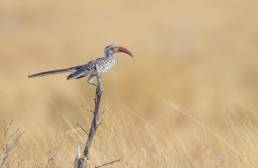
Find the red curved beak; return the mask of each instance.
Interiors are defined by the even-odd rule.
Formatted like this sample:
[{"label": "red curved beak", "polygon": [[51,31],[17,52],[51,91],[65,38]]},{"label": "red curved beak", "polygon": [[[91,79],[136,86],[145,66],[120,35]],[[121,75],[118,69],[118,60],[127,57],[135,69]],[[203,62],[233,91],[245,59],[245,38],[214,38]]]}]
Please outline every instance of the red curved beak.
[{"label": "red curved beak", "polygon": [[132,57],[134,57],[132,53],[126,48],[121,46],[117,46],[117,48],[118,52],[122,52],[127,54]]}]

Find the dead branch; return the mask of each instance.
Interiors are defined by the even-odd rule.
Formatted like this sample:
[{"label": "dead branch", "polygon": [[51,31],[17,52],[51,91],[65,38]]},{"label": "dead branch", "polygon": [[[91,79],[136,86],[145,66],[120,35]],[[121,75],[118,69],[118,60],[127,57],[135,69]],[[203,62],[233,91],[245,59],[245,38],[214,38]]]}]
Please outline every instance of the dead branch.
[{"label": "dead branch", "polygon": [[90,148],[99,125],[100,106],[100,102],[103,91],[100,74],[97,74],[97,81],[95,97],[95,106],[93,114],[93,118],[91,124],[90,129],[86,142],[84,149],[83,156],[81,156],[80,148],[78,144],[77,151],[77,155],[74,162],[74,167],[77,168],[86,168],[87,166],[87,161],[89,158],[89,154]]},{"label": "dead branch", "polygon": [[85,134],[90,135],[88,133],[83,127],[80,123],[76,123],[76,124]]},{"label": "dead branch", "polygon": [[100,168],[105,166],[114,164],[114,163],[122,161],[120,160],[122,159],[119,159],[109,162],[103,164],[95,167],[96,168]]}]

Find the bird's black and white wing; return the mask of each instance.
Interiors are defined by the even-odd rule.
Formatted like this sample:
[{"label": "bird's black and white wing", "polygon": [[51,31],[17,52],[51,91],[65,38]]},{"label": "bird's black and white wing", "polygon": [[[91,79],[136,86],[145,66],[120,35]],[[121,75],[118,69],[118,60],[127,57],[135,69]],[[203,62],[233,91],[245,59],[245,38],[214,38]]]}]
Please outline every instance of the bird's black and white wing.
[{"label": "bird's black and white wing", "polygon": [[96,70],[96,60],[94,60],[87,63],[88,64],[83,65],[78,69],[74,72],[70,74],[67,78],[67,80],[73,79],[77,79],[88,76],[88,75],[93,74]]}]

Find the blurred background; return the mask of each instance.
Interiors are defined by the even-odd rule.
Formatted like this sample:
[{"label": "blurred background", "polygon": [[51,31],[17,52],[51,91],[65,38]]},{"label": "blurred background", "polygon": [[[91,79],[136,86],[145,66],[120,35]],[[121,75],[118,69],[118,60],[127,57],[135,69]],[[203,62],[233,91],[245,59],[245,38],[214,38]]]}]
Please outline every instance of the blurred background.
[{"label": "blurred background", "polygon": [[211,1],[198,0],[192,1],[165,0],[157,1],[120,1],[116,0],[102,1],[79,0],[75,1],[61,0],[1,0],[0,6],[0,122],[14,120],[16,127],[24,131],[21,142],[12,154],[7,164],[12,167],[46,167],[51,156],[54,167],[71,167],[75,156],[77,143],[83,145],[86,135],[76,127],[77,121],[88,130],[92,115],[86,110],[93,107],[94,89],[83,80],[66,81],[66,75],[61,75],[27,80],[27,75],[32,73],[83,64],[92,59],[103,56],[104,47],[109,44],[115,44],[127,47],[136,57],[132,59],[123,54],[117,54],[117,63],[112,70],[104,75],[104,95],[102,99],[102,109],[106,111],[102,116],[102,122],[91,150],[91,167],[117,159],[122,159],[121,163],[116,163],[111,167],[254,167],[258,167],[258,104],[258,25],[257,16],[258,1],[221,0]]}]

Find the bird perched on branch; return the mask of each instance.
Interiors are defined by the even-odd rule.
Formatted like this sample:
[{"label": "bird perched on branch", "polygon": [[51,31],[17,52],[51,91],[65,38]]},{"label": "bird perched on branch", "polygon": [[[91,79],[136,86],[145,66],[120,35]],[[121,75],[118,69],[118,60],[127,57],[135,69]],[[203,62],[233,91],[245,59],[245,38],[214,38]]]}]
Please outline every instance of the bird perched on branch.
[{"label": "bird perched on branch", "polygon": [[70,73],[67,78],[67,80],[74,79],[79,79],[83,77],[86,77],[88,82],[92,85],[91,80],[99,73],[101,74],[109,70],[115,63],[115,58],[114,54],[120,52],[126,53],[127,54],[132,57],[133,57],[132,53],[127,49],[121,46],[109,45],[104,49],[104,57],[98,58],[87,63],[83,65],[75,66],[63,69],[59,69],[55,70],[42,72],[34,74],[27,76],[30,78],[45,76],[50,75],[62,73]]}]

